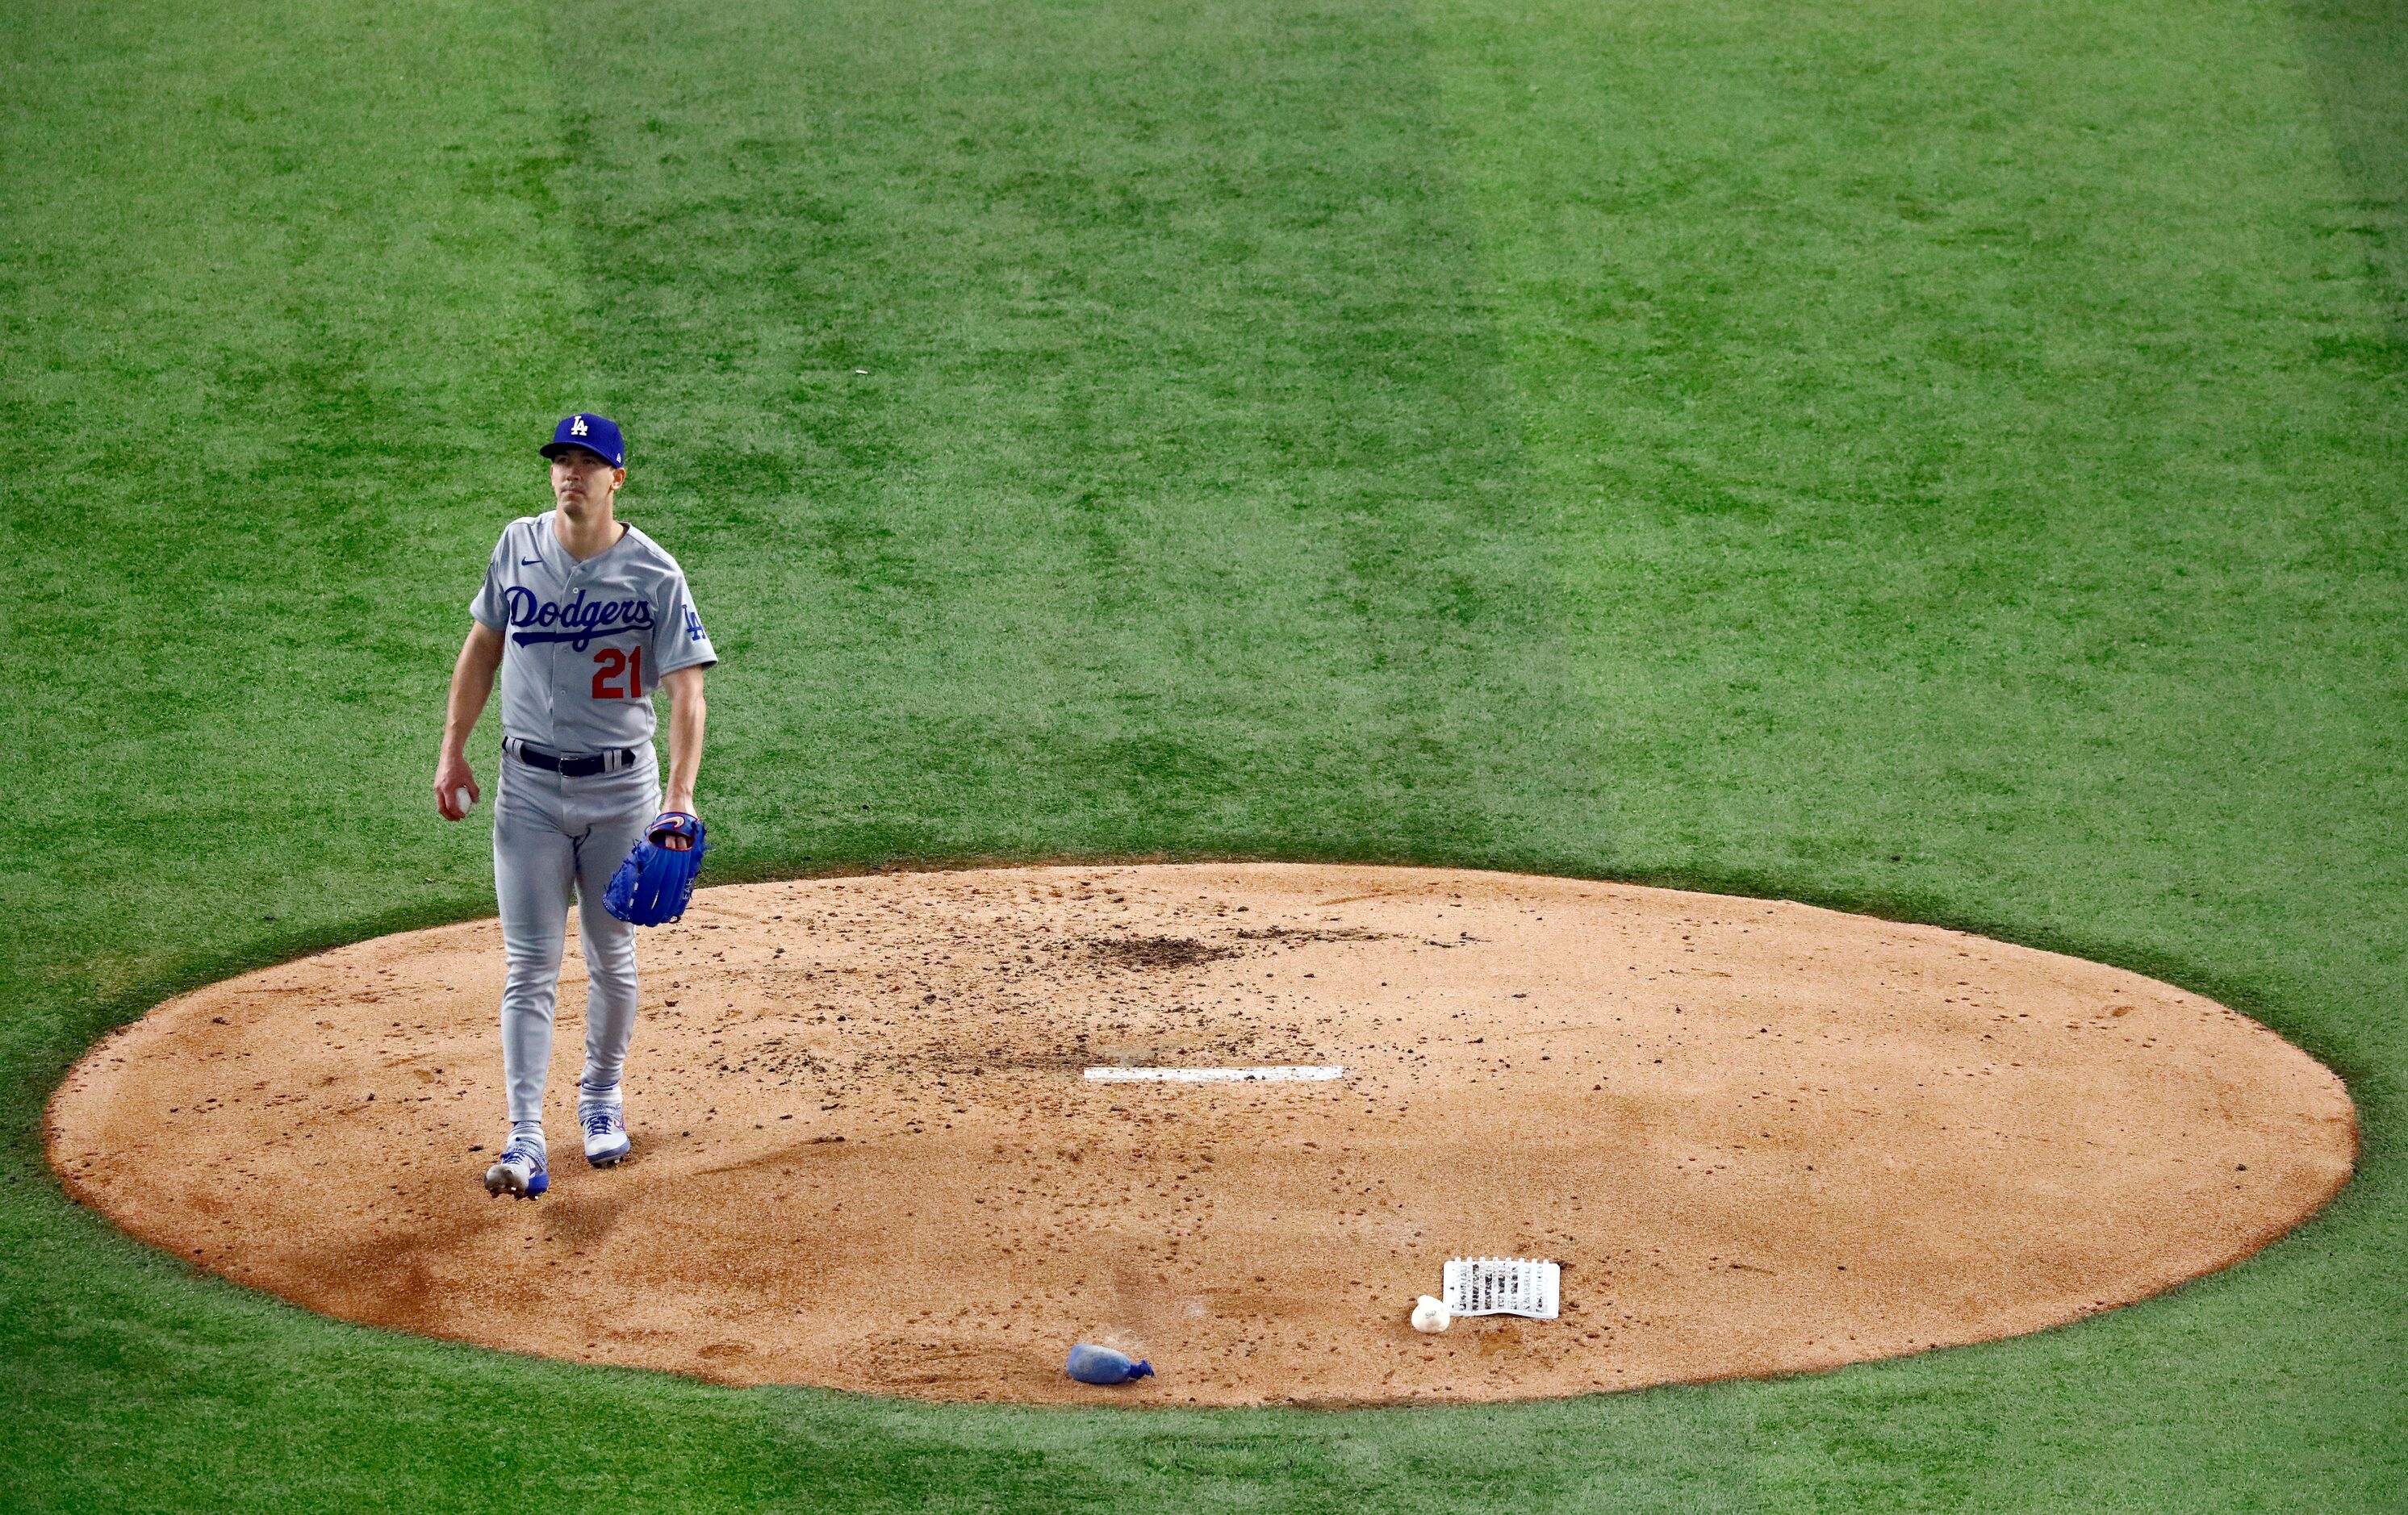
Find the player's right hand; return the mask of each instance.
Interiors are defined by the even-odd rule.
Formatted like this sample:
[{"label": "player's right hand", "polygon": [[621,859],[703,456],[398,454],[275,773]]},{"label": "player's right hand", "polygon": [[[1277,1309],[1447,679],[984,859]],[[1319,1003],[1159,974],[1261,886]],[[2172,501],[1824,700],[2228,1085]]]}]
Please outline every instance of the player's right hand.
[{"label": "player's right hand", "polygon": [[[439,814],[446,820],[458,821],[465,819],[470,807],[482,795],[465,756],[446,755],[438,763],[434,781],[435,797]],[[460,792],[466,790],[467,804],[460,804]]]}]

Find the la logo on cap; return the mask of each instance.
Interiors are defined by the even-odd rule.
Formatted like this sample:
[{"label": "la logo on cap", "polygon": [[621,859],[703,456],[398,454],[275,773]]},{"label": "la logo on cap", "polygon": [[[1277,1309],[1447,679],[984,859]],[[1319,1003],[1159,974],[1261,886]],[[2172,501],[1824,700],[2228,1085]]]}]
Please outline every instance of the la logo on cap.
[{"label": "la logo on cap", "polygon": [[562,418],[555,425],[549,438],[538,450],[547,458],[556,458],[569,450],[582,450],[597,455],[613,467],[624,467],[625,457],[624,442],[617,423],[609,417],[591,413],[577,413]]}]

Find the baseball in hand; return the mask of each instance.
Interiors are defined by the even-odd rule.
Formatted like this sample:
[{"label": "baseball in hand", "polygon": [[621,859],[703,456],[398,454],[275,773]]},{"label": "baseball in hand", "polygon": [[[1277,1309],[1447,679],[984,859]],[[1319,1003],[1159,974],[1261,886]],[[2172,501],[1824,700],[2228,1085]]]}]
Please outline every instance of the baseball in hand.
[{"label": "baseball in hand", "polygon": [[464,786],[454,790],[455,809],[464,817],[474,808],[475,800],[469,789]]},{"label": "baseball in hand", "polygon": [[1432,1334],[1445,1332],[1451,1323],[1452,1316],[1444,1302],[1433,1296],[1422,1295],[1412,1314],[1412,1326],[1418,1332]]}]

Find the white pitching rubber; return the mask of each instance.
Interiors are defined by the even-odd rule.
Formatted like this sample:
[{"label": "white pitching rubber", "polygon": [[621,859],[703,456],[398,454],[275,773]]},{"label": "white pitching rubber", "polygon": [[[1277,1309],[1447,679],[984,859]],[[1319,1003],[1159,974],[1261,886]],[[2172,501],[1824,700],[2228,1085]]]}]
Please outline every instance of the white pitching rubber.
[{"label": "white pitching rubber", "polygon": [[1096,1082],[1154,1082],[1204,1083],[1269,1081],[1330,1081],[1340,1078],[1345,1072],[1343,1065],[1271,1065],[1248,1067],[1157,1067],[1092,1066],[1084,1069],[1084,1079]]}]

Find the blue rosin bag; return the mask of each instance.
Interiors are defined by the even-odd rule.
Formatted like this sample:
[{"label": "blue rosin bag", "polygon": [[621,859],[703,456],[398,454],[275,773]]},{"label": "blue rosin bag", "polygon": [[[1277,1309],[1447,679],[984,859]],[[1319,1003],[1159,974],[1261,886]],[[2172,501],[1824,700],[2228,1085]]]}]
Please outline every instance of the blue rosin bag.
[{"label": "blue rosin bag", "polygon": [[1080,1381],[1098,1385],[1114,1385],[1154,1375],[1154,1371],[1146,1361],[1134,1361],[1125,1354],[1111,1348],[1086,1343],[1077,1343],[1070,1349],[1066,1366],[1068,1376]]}]

